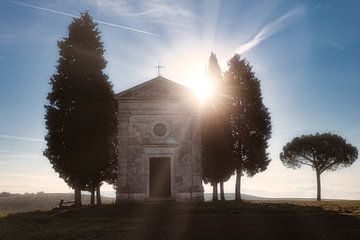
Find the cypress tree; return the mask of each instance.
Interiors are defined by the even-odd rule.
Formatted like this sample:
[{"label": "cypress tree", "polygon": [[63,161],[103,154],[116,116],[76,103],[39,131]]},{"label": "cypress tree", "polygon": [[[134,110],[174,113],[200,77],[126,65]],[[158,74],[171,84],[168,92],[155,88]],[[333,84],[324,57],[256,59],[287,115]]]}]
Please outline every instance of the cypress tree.
[{"label": "cypress tree", "polygon": [[210,183],[213,188],[213,199],[214,201],[218,200],[218,190],[217,186],[220,182],[220,194],[221,200],[225,200],[223,185],[223,183],[229,179],[233,172],[233,164],[231,152],[232,151],[231,138],[231,132],[226,102],[228,100],[224,96],[223,80],[220,67],[217,60],[216,55],[212,52],[209,59],[208,78],[212,83],[215,89],[214,93],[203,106],[202,136],[203,152],[203,166],[204,170],[203,177],[205,183]]},{"label": "cypress tree", "polygon": [[207,71],[208,78],[212,81],[214,85],[218,85],[221,84],[222,80],[223,80],[220,65],[219,67],[218,61],[216,56],[212,51],[209,58],[209,65]]},{"label": "cypress tree", "polygon": [[58,42],[59,52],[59,58],[56,72],[50,79],[51,90],[47,98],[49,102],[46,106],[46,124],[47,134],[45,138],[47,142],[47,147],[44,154],[50,161],[54,169],[69,186],[75,189],[75,205],[81,205],[81,190],[93,190],[112,174],[116,169],[117,142],[116,138],[117,122],[117,104],[113,94],[112,86],[108,80],[108,76],[103,72],[106,66],[103,44],[100,38],[100,32],[89,14],[85,12],[78,18],[74,18],[68,29],[68,36]]},{"label": "cypress tree", "polygon": [[266,150],[268,146],[268,141],[271,135],[271,119],[268,110],[263,104],[260,86],[260,82],[255,75],[250,65],[245,59],[241,59],[239,55],[235,55],[228,63],[229,69],[226,75],[226,83],[228,90],[228,95],[231,100],[229,103],[231,111],[230,119],[231,123],[233,144],[233,157],[235,164],[236,177],[235,196],[235,200],[241,200],[240,185],[241,187],[241,177],[244,173],[251,177],[257,173],[266,170],[270,160]]}]

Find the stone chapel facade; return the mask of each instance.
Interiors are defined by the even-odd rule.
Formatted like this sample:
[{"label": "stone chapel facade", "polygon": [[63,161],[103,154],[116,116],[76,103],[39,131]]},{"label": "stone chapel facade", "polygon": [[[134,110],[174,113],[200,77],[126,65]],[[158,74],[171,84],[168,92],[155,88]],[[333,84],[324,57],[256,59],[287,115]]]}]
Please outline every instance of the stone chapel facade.
[{"label": "stone chapel facade", "polygon": [[178,200],[203,200],[202,170],[200,112],[197,99],[191,90],[166,78],[160,76],[117,94],[119,123],[118,138],[118,163],[119,167],[117,189],[117,201],[130,200],[144,200],[150,198],[172,198]]}]

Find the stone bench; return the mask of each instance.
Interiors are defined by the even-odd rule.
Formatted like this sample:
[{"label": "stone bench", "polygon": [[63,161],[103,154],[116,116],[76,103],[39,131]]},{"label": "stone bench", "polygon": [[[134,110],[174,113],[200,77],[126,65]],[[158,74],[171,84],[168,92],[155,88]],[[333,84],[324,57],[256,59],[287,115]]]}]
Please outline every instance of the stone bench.
[{"label": "stone bench", "polygon": [[65,202],[62,198],[59,202],[59,209],[60,209],[66,206],[73,206],[75,203],[75,201],[71,201]]}]

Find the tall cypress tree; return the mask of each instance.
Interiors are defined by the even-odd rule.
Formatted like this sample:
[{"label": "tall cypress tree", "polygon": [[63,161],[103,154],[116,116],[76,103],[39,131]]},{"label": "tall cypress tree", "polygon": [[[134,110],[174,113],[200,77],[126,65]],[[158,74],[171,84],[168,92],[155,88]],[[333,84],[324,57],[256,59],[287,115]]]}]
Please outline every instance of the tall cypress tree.
[{"label": "tall cypress tree", "polygon": [[241,187],[241,177],[244,173],[251,177],[257,173],[266,170],[270,160],[266,151],[268,145],[268,141],[271,135],[271,119],[268,110],[263,104],[260,86],[260,82],[255,75],[250,65],[245,59],[241,59],[239,55],[235,55],[228,63],[229,69],[226,75],[226,84],[228,88],[228,95],[230,99],[232,136],[233,140],[233,150],[236,174],[235,199],[241,201],[240,185]]},{"label": "tall cypress tree", "polygon": [[212,81],[214,85],[218,85],[221,84],[222,80],[223,80],[220,65],[219,67],[218,61],[216,56],[212,51],[209,58],[209,65],[207,71],[208,78]]},{"label": "tall cypress tree", "polygon": [[231,131],[229,123],[228,111],[226,111],[226,105],[227,98],[224,98],[223,87],[223,80],[220,67],[217,60],[216,55],[212,52],[209,59],[208,77],[214,86],[215,90],[214,94],[208,99],[203,106],[202,136],[203,154],[203,166],[204,170],[203,177],[205,183],[210,183],[213,188],[213,199],[214,201],[218,200],[218,193],[217,184],[220,183],[220,192],[221,200],[225,200],[223,183],[229,179],[233,172],[233,164],[231,152],[232,151],[231,144]]},{"label": "tall cypress tree", "polygon": [[44,154],[50,161],[54,168],[69,186],[75,189],[75,205],[81,205],[81,190],[92,189],[100,185],[101,181],[109,178],[109,173],[116,171],[115,162],[117,151],[116,135],[117,125],[117,104],[113,94],[112,86],[103,71],[106,66],[103,44],[100,39],[100,32],[89,14],[85,12],[78,18],[74,18],[68,29],[68,37],[58,42],[59,54],[57,72],[50,78],[51,90],[47,98],[49,102],[46,106],[46,127],[48,131],[46,136],[47,146]]}]

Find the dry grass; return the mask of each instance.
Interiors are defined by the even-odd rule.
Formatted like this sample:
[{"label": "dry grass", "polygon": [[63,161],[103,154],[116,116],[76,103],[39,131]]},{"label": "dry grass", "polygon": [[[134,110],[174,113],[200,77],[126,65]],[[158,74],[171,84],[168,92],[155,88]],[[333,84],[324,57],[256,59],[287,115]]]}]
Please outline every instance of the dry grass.
[{"label": "dry grass", "polygon": [[278,204],[282,205],[287,204],[295,205],[301,207],[317,207],[328,211],[332,211],[337,212],[341,214],[355,215],[360,216],[360,201],[356,200],[336,200],[314,201],[292,200],[273,200],[267,201],[269,200],[265,201],[251,201],[251,202],[259,204],[274,204],[274,205]]},{"label": "dry grass", "polygon": [[360,239],[360,228],[359,201],[314,202],[308,201],[247,201],[241,203],[230,201],[225,203],[160,203],[124,204],[119,206],[107,205],[99,207],[85,207],[78,209],[72,209],[25,213],[13,214],[0,219],[0,232],[1,240],[14,239],[170,239],[292,239]]}]

